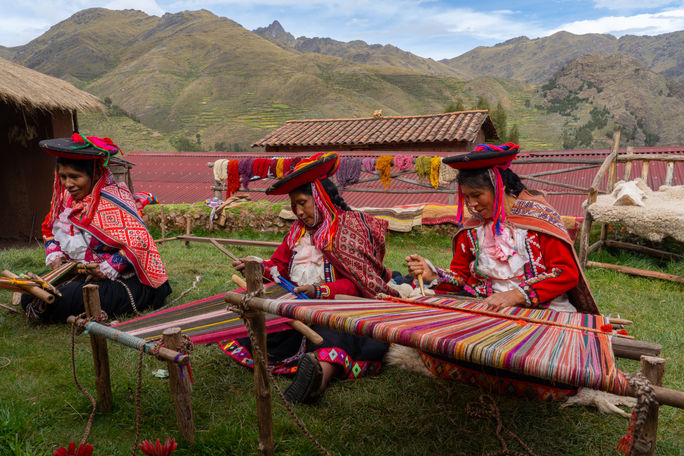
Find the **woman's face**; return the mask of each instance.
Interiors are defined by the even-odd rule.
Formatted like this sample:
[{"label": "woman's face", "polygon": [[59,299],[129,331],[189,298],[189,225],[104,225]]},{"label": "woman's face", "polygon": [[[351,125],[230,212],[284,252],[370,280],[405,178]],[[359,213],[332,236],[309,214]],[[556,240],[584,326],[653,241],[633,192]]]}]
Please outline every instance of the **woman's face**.
[{"label": "woman's face", "polygon": [[93,179],[84,172],[76,169],[68,165],[61,165],[57,164],[57,173],[60,179],[62,185],[70,194],[74,200],[80,200],[87,196],[91,192],[93,185]]},{"label": "woman's face", "polygon": [[313,196],[307,194],[300,191],[294,191],[289,193],[290,198],[293,211],[298,218],[308,227],[313,228],[318,222],[317,211],[314,202]]},{"label": "woman's face", "polygon": [[468,207],[473,214],[477,213],[478,214],[485,219],[490,219],[493,217],[494,199],[494,194],[493,190],[487,187],[470,187],[466,185],[461,185],[461,190],[463,194],[465,202]]}]

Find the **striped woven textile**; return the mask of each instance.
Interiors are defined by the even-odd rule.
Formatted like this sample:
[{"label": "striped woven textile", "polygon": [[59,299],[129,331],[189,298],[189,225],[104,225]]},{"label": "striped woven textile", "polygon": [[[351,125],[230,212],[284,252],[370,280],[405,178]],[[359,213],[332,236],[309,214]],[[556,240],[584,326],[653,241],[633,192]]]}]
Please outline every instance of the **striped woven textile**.
[{"label": "striped woven textile", "polygon": [[[242,320],[238,315],[226,309],[227,305],[224,299],[225,294],[220,294],[174,307],[153,312],[131,320],[112,325],[116,329],[146,340],[155,339],[161,337],[164,330],[173,327],[180,327],[185,335],[189,337],[194,344],[207,344],[247,336],[247,332]],[[266,314],[266,326],[267,332],[276,332],[291,328],[287,323],[291,319],[270,314]],[[265,297],[273,299],[293,297],[276,284],[267,284],[265,291]],[[246,289],[242,288],[234,291],[241,292]]]},{"label": "striped woven textile", "polygon": [[417,348],[426,352],[548,380],[576,386],[584,386],[624,395],[628,389],[626,378],[616,367],[609,336],[599,329],[609,321],[604,316],[519,308],[507,308],[498,313],[488,312],[483,304],[472,300],[449,297],[425,297],[411,303],[377,300],[314,300],[302,301],[292,300],[272,301],[268,303],[268,311],[287,317],[353,334],[361,335]]}]

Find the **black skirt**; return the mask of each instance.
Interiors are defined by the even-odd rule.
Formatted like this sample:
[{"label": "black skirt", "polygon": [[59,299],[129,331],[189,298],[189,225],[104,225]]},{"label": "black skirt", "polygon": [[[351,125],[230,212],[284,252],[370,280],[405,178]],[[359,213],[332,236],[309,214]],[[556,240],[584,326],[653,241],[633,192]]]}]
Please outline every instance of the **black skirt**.
[{"label": "black skirt", "polygon": [[172,291],[168,281],[157,288],[142,284],[136,275],[126,279],[121,278],[114,280],[93,281],[85,282],[86,275],[76,275],[67,281],[57,286],[62,296],[55,296],[55,301],[51,304],[47,304],[30,295],[23,295],[21,302],[24,310],[30,318],[46,322],[65,322],[69,315],[79,315],[84,312],[83,291],[83,286],[89,284],[95,284],[99,286],[99,294],[101,307],[107,314],[109,318],[113,319],[117,316],[161,307],[165,299]]}]

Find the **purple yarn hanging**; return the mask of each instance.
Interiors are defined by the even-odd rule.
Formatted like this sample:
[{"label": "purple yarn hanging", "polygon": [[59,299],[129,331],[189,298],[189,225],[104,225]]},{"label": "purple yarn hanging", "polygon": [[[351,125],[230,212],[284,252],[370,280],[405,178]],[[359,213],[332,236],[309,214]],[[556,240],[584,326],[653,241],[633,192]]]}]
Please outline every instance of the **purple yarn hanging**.
[{"label": "purple yarn hanging", "polygon": [[247,158],[243,159],[240,159],[238,163],[238,168],[241,182],[244,189],[248,189],[249,182],[252,175],[252,170],[253,166],[254,158]]},{"label": "purple yarn hanging", "polygon": [[359,179],[361,171],[362,161],[361,159],[352,157],[341,157],[339,167],[336,175],[339,188],[341,191],[347,186],[355,184]]},{"label": "purple yarn hanging", "polygon": [[376,158],[374,157],[368,157],[363,159],[363,168],[366,172],[371,173],[375,172],[375,168]]}]

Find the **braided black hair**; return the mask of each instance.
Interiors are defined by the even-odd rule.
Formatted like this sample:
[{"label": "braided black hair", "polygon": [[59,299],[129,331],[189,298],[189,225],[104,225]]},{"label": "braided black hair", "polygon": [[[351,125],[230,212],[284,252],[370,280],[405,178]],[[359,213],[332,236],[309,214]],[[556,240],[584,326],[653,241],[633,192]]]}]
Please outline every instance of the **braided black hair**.
[{"label": "braided black hair", "polygon": [[[353,211],[347,204],[339,193],[337,186],[328,178],[325,178],[320,180],[323,187],[330,199],[333,204],[338,207],[344,211]],[[301,192],[308,195],[312,195],[312,183],[307,183],[293,190],[293,192]]]},{"label": "braided black hair", "polygon": [[[493,191],[494,188],[489,175],[488,168],[480,168],[476,169],[464,169],[459,171],[456,182],[460,185],[465,185],[472,188],[488,188]],[[510,169],[500,170],[502,180],[506,193],[517,197],[526,187],[522,182],[517,174]]]}]

